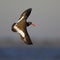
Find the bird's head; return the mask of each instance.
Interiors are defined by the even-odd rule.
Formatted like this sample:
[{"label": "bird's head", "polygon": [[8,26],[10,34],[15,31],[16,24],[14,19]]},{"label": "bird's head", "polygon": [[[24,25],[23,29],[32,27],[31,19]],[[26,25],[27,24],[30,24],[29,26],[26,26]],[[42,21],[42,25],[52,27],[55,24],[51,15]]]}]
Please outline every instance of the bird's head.
[{"label": "bird's head", "polygon": [[33,25],[31,26],[37,26],[31,22],[27,22],[27,26]]}]

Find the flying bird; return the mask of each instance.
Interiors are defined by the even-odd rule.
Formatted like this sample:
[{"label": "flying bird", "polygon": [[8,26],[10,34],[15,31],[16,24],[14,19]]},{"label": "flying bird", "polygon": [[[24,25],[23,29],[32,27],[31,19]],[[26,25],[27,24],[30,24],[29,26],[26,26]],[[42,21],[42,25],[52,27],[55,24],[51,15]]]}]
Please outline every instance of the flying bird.
[{"label": "flying bird", "polygon": [[27,18],[28,18],[32,10],[32,8],[28,8],[30,9],[25,10],[21,15],[17,22],[18,23],[13,23],[11,30],[14,32],[18,32],[21,38],[24,42],[25,43],[29,45],[32,45],[33,44],[27,31],[27,27],[31,25],[36,26],[31,22],[27,22]]}]

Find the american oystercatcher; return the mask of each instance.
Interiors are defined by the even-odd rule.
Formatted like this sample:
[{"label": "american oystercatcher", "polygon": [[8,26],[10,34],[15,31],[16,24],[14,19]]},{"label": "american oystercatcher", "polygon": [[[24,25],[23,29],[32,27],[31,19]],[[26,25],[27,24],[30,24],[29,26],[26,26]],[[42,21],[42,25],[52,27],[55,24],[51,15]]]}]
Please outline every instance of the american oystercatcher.
[{"label": "american oystercatcher", "polygon": [[31,45],[32,43],[32,42],[29,35],[27,31],[27,27],[31,25],[35,26],[35,25],[31,23],[33,22],[28,22],[26,21],[30,14],[32,10],[32,8],[28,8],[30,9],[25,10],[21,15],[17,22],[18,23],[15,23],[13,24],[11,29],[12,29],[13,32],[18,32],[21,37],[21,38],[26,44]]}]

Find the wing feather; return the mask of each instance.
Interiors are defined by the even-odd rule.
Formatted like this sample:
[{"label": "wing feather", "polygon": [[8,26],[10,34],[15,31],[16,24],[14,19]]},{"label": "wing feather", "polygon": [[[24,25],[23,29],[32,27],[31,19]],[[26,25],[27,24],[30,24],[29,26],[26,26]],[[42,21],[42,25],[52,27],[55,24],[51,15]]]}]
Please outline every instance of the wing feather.
[{"label": "wing feather", "polygon": [[30,9],[32,8],[28,9],[22,13],[19,19],[19,21],[17,21],[16,25],[15,23],[14,29],[16,29],[16,30],[19,34],[24,42],[27,44],[32,44],[30,37],[27,31],[27,30],[26,26],[27,28],[26,21],[27,19],[30,14],[32,9]]},{"label": "wing feather", "polygon": [[24,34],[25,32],[25,37],[24,37],[20,34],[22,40],[27,44],[32,44],[32,42],[28,33],[26,29],[25,28]]},{"label": "wing feather", "polygon": [[21,37],[21,38],[25,43],[30,45],[31,43],[32,45],[32,42],[29,35],[25,26],[24,27],[20,27],[20,25],[18,26],[19,25],[15,25],[14,27]]}]

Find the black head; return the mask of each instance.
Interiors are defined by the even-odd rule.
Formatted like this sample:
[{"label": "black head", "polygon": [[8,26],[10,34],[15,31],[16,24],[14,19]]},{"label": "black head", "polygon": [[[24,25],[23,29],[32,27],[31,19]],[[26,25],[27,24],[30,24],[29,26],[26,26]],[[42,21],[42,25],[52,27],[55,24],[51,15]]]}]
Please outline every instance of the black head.
[{"label": "black head", "polygon": [[28,22],[29,25],[33,24],[31,23],[33,22]]},{"label": "black head", "polygon": [[30,8],[26,10],[22,13],[20,19],[23,15],[26,20],[29,16],[32,10],[32,8]]},{"label": "black head", "polygon": [[36,25],[31,22],[27,22],[26,25],[29,26],[31,25],[35,27]]},{"label": "black head", "polygon": [[33,22],[27,22],[27,26],[30,26],[32,23]]}]

